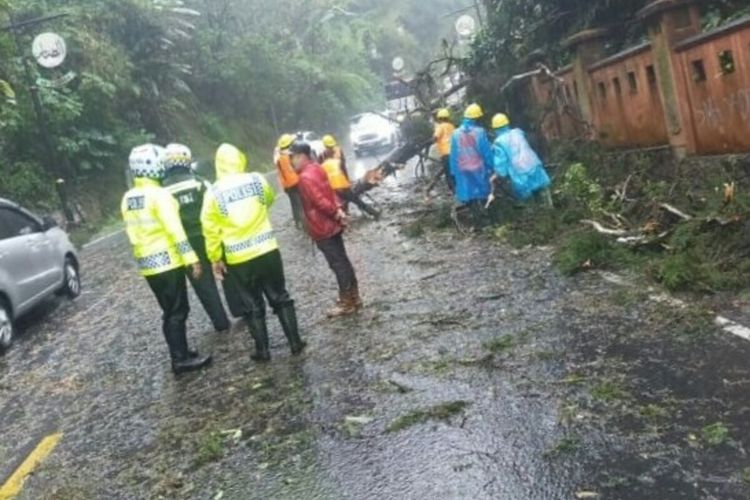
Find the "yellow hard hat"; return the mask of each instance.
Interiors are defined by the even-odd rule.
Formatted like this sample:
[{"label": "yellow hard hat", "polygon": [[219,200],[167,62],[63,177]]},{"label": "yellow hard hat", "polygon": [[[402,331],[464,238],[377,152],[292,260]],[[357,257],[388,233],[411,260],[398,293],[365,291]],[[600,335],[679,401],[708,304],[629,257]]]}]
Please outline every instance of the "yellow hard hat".
[{"label": "yellow hard hat", "polygon": [[498,113],[493,117],[492,124],[492,129],[498,129],[509,125],[510,123],[508,116],[502,113]]},{"label": "yellow hard hat", "polygon": [[333,148],[337,146],[337,142],[334,136],[332,135],[325,135],[322,140],[323,144],[326,148]]},{"label": "yellow hard hat", "polygon": [[294,136],[290,134],[285,134],[280,137],[280,138],[278,142],[278,147],[280,150],[284,150],[289,148],[295,140]]},{"label": "yellow hard hat", "polygon": [[465,118],[469,119],[474,120],[481,118],[484,116],[483,110],[479,104],[474,103],[468,106],[465,112]]},{"label": "yellow hard hat", "polygon": [[438,110],[436,115],[438,119],[450,119],[451,115],[449,110],[445,108]]}]

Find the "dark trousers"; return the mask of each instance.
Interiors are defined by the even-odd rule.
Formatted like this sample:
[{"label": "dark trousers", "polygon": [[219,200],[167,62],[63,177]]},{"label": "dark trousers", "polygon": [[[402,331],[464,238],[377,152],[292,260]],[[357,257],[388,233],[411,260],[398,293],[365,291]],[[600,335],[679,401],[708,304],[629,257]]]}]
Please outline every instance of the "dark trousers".
[{"label": "dark trousers", "polygon": [[[346,204],[351,203],[357,206],[362,212],[372,216],[377,217],[378,211],[368,204],[357,194],[351,189],[346,189],[344,190],[338,190],[336,193]],[[348,206],[344,208],[348,210]]]},{"label": "dark trousers", "polygon": [[163,312],[163,333],[169,348],[172,361],[182,361],[188,358],[188,348],[186,334],[186,321],[190,311],[184,267],[170,271],[146,278],[146,279],[158,302]]},{"label": "dark trousers", "polygon": [[230,322],[227,316],[213,273],[211,264],[207,256],[205,245],[205,239],[202,237],[191,237],[190,242],[198,256],[203,270],[201,278],[197,280],[193,278],[191,273],[188,273],[188,278],[204,309],[210,318],[214,328],[218,331],[226,330],[230,328]]},{"label": "dark trousers", "polygon": [[468,203],[473,226],[477,229],[482,229],[488,226],[494,222],[490,209],[485,208],[486,201],[475,200]]},{"label": "dark trousers", "polygon": [[304,220],[302,203],[301,198],[298,187],[297,186],[285,189],[290,201],[293,218],[295,225],[299,228],[303,227]]},{"label": "dark trousers", "polygon": [[450,170],[450,155],[446,155],[441,157],[441,162],[444,174],[449,188],[452,194],[455,192],[455,180]]},{"label": "dark trousers", "polygon": [[233,275],[236,283],[251,301],[245,315],[257,318],[264,318],[266,314],[266,299],[273,310],[277,314],[286,307],[292,307],[294,303],[286,289],[285,278],[282,259],[279,250],[275,250],[266,254],[241,264],[229,266],[229,274]]},{"label": "dark trousers", "polygon": [[252,309],[252,301],[249,297],[248,293],[244,290],[235,275],[227,273],[222,282],[222,286],[229,310],[231,314],[234,318],[242,318],[247,316]]},{"label": "dark trousers", "polygon": [[328,264],[335,274],[338,284],[340,296],[358,287],[358,284],[355,272],[346,252],[342,233],[339,234],[331,238],[317,241],[316,244],[325,257]]}]

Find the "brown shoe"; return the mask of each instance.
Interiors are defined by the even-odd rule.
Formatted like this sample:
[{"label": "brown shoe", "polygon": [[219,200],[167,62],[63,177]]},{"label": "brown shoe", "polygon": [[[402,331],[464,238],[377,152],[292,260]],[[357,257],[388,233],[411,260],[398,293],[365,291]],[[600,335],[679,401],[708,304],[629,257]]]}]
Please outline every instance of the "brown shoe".
[{"label": "brown shoe", "polygon": [[361,309],[363,306],[363,302],[359,293],[358,287],[355,287],[352,291],[351,293],[352,299],[353,304],[356,309]]},{"label": "brown shoe", "polygon": [[357,299],[350,291],[341,296],[334,307],[327,312],[327,318],[337,318],[351,315],[357,312],[358,307],[357,304]]}]

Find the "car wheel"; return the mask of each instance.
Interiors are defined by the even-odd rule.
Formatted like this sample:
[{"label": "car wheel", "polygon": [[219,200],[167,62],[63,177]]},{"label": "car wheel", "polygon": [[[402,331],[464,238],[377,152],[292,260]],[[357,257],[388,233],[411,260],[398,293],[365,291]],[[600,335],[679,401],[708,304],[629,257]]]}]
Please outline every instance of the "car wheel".
[{"label": "car wheel", "polygon": [[77,298],[81,292],[81,284],[79,271],[74,261],[69,257],[65,259],[64,272],[64,283],[62,292],[70,298],[73,299]]},{"label": "car wheel", "polygon": [[10,309],[4,301],[0,300],[0,352],[6,351],[11,345],[13,341],[14,329],[13,321]]}]

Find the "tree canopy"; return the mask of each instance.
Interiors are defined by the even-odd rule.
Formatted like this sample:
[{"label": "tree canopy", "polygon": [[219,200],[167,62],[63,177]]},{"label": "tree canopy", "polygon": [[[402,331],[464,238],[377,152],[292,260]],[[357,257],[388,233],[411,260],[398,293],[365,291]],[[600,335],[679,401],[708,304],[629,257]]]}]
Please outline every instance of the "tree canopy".
[{"label": "tree canopy", "polygon": [[[11,12],[16,22],[65,12],[66,17],[19,32],[21,54],[29,59],[32,38],[42,31],[55,31],[67,39],[68,58],[60,69],[44,70],[31,61],[32,79],[53,80],[73,71],[76,79],[58,88],[38,88],[60,165],[67,159],[71,191],[84,192],[91,183],[121,191],[127,153],[132,146],[144,141],[185,141],[205,157],[221,142],[229,141],[251,151],[251,164],[256,168],[270,160],[270,148],[277,133],[300,129],[339,130],[349,117],[362,111],[384,109],[383,84],[390,76],[391,58],[398,54],[417,69],[452,28],[444,14],[465,3],[461,0],[436,0],[436,9],[424,9],[423,1],[409,0],[72,0],[62,3],[49,0],[0,0],[0,17],[8,20]],[[10,32],[0,33],[0,195],[54,207],[53,174],[45,160],[22,65]]]}]

